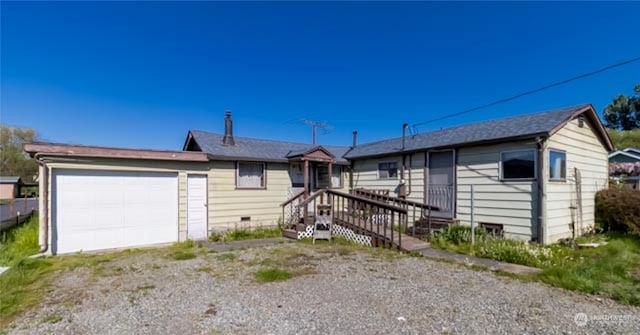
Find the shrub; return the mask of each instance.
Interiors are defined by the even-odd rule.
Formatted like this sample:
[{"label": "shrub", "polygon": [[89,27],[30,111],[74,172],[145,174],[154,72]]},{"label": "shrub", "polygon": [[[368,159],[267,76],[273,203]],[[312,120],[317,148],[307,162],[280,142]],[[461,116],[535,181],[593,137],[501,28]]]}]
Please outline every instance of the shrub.
[{"label": "shrub", "polygon": [[629,189],[610,189],[600,191],[596,194],[595,201],[596,213],[595,211],[596,221],[603,226],[601,227],[606,231],[630,232],[640,236],[640,191]]}]

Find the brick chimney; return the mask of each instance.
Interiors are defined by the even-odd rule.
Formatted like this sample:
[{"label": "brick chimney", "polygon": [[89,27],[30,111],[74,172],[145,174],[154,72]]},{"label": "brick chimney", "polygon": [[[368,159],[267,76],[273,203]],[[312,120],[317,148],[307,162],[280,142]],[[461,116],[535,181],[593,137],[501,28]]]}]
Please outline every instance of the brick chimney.
[{"label": "brick chimney", "polygon": [[231,115],[231,111],[227,110],[225,113],[226,117],[225,118],[225,130],[223,140],[223,145],[228,145],[232,146],[235,145],[233,135],[233,127]]}]

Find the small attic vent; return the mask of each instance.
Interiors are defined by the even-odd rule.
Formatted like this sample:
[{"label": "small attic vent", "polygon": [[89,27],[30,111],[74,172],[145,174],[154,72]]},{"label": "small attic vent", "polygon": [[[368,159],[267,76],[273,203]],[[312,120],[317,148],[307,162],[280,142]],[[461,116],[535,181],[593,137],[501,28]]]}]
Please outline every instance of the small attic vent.
[{"label": "small attic vent", "polygon": [[585,127],[584,126],[584,115],[579,115],[578,118],[578,126],[581,128]]}]

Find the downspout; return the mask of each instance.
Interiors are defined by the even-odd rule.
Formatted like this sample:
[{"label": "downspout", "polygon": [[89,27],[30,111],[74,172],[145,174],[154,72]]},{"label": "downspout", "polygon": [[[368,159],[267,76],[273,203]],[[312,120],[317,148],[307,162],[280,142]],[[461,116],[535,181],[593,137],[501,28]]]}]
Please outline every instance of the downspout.
[{"label": "downspout", "polygon": [[[400,193],[400,197],[405,198],[407,197],[410,192],[411,191],[407,192],[407,187],[405,178],[406,166],[406,159],[407,155],[403,153],[402,160],[401,177]],[[405,149],[405,145],[406,129],[408,128],[408,124],[407,123],[403,123],[402,128],[402,146],[401,150],[404,151]]]},{"label": "downspout", "polygon": [[42,194],[40,194],[42,201],[42,213],[39,214],[39,242],[40,248],[39,252],[42,253],[47,252],[49,248],[49,228],[48,224],[49,210],[48,206],[49,198],[49,184],[48,180],[49,178],[48,167],[44,161],[39,158],[39,153],[34,154],[34,158],[39,166],[42,167],[42,183],[44,186],[42,189]]},{"label": "downspout", "polygon": [[546,139],[538,137],[536,138],[537,154],[537,188],[538,192],[537,201],[537,212],[538,216],[537,229],[537,240],[538,244],[544,245],[546,241],[545,237],[546,217],[546,196],[544,184],[545,184],[544,153]]},{"label": "downspout", "polygon": [[[354,186],[354,168],[355,162],[352,160],[350,160],[349,173],[349,192],[353,194]],[[355,148],[357,144],[357,135],[358,133],[355,129],[352,133],[353,137],[352,138],[352,145],[351,149]]]},{"label": "downspout", "polygon": [[[411,193],[412,183],[411,171],[412,163],[412,158],[413,154],[408,154],[410,155],[403,155],[402,164],[401,178],[403,183],[402,184],[403,190],[404,188],[403,195],[404,197],[408,197]],[[406,168],[406,164],[405,164],[407,156],[409,157],[409,164],[408,169]],[[407,181],[405,178],[405,174],[408,174],[408,184],[407,186]],[[408,170],[408,173],[405,172]]]}]

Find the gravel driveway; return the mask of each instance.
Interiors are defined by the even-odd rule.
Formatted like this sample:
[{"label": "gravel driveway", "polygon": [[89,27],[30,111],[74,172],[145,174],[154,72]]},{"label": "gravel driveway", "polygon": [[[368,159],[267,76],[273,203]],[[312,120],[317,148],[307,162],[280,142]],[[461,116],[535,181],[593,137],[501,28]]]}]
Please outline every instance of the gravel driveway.
[{"label": "gravel driveway", "polygon": [[[274,246],[221,253],[199,252],[195,259],[175,260],[158,251],[136,253],[91,267],[82,267],[62,273],[43,303],[15,321],[8,334],[347,334],[538,334],[593,333],[640,334],[640,308],[616,304],[612,301],[503,277],[487,272],[468,269],[462,266],[405,256],[386,250],[326,245],[283,244]],[[285,268],[298,276],[282,282],[256,283],[254,272],[265,267]],[[588,321],[586,325],[575,321],[575,313],[583,313],[592,318],[609,318],[609,320]]]}]

